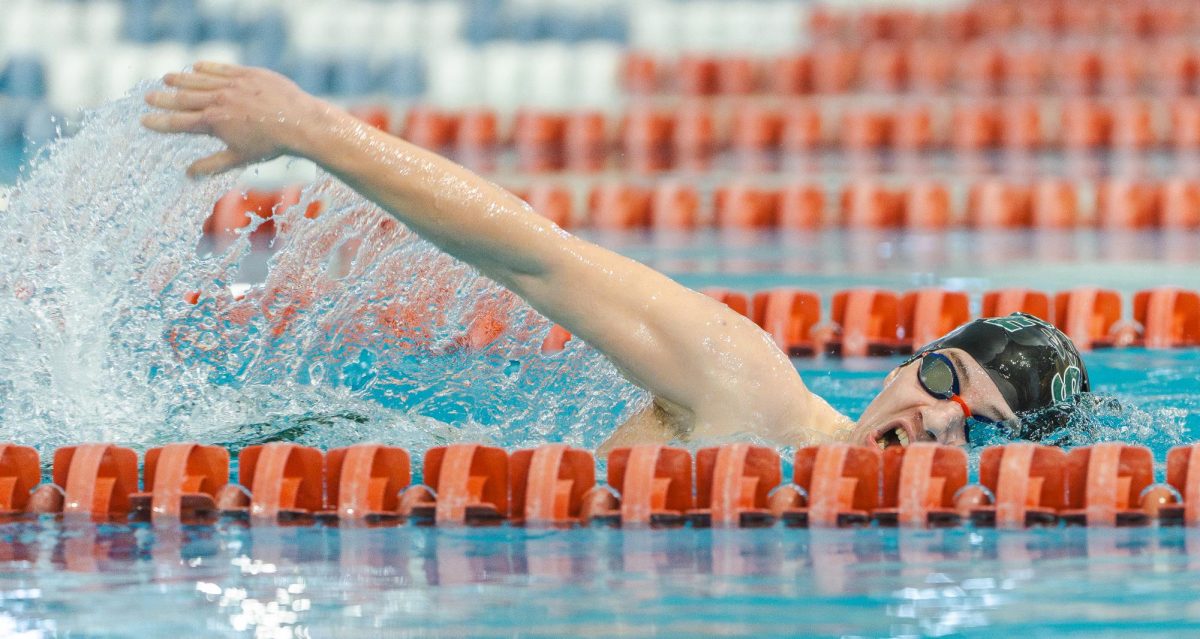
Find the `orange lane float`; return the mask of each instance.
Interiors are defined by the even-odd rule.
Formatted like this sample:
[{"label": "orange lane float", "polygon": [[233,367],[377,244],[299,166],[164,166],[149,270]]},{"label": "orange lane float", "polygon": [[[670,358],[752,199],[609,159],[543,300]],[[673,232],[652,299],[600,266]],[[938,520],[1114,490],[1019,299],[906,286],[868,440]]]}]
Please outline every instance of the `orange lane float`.
[{"label": "orange lane float", "polygon": [[255,524],[308,523],[324,506],[323,454],[318,449],[285,442],[275,442],[267,444],[247,447],[240,452],[238,462],[238,485],[228,484],[218,493],[217,506],[223,515],[245,517]]},{"label": "orange lane float", "polygon": [[881,459],[880,450],[876,448],[835,444],[801,448],[795,453],[793,489],[784,494],[792,498],[772,501],[774,514],[786,525],[815,528],[858,526],[866,525],[870,520],[871,513],[878,505]]},{"label": "orange lane float", "polygon": [[825,195],[823,190],[816,186],[809,184],[789,184],[782,188],[778,194],[777,217],[779,228],[785,230],[811,230],[818,229],[823,226],[825,214]]},{"label": "orange lane float", "polygon": [[714,220],[717,227],[724,229],[757,229],[774,227],[776,222],[776,194],[770,190],[743,183],[735,183],[717,189],[714,198],[715,206]]},{"label": "orange lane float", "polygon": [[528,450],[522,450],[512,453],[509,460],[512,514],[510,521],[515,524],[533,527],[546,527],[567,526],[581,523],[584,509],[585,499],[595,486],[595,460],[590,452],[560,444],[551,444]]},{"label": "orange lane float", "polygon": [[401,511],[407,516],[431,521],[437,525],[494,524],[502,521],[509,515],[509,456],[503,449],[475,444],[454,444],[449,446],[432,448],[424,456],[424,477],[428,488],[415,487],[406,492],[402,500]]},{"label": "orange lane float", "polygon": [[1057,293],[1054,299],[1054,324],[1070,338],[1080,350],[1111,347],[1119,344],[1117,333],[1122,311],[1121,296],[1116,291],[1091,287],[1081,287]]},{"label": "orange lane float", "polygon": [[40,458],[35,448],[0,442],[0,519],[25,513],[30,500],[31,494],[40,481]]},{"label": "orange lane float", "polygon": [[936,288],[927,288],[905,293],[899,302],[899,317],[905,340],[902,350],[906,352],[912,352],[950,332],[970,320],[967,294],[960,291],[948,291]]},{"label": "orange lane float", "polygon": [[170,522],[206,521],[217,516],[217,497],[228,482],[230,463],[229,451],[219,446],[209,446],[192,443],[177,443],[149,449],[145,454],[143,476],[144,492],[135,493],[130,496],[134,518]]},{"label": "orange lane float", "polygon": [[1163,522],[1194,526],[1200,525],[1200,443],[1172,448],[1167,454],[1167,483],[1177,491],[1182,499],[1182,504],[1160,509],[1160,515]]},{"label": "orange lane float", "polygon": [[599,184],[591,190],[588,199],[588,209],[592,228],[604,230],[625,230],[643,228],[649,224],[651,196],[646,190],[632,185],[613,183]]},{"label": "orange lane float", "polygon": [[688,518],[694,525],[717,527],[759,527],[774,524],[774,518],[768,503],[769,492],[780,484],[782,474],[779,454],[772,448],[747,444],[729,444],[724,446],[700,449],[696,455],[696,508],[689,511]]},{"label": "orange lane float", "polygon": [[663,181],[655,186],[652,196],[650,208],[650,225],[657,230],[685,231],[695,229],[699,223],[700,211],[700,196],[693,186],[679,182]]},{"label": "orange lane float", "polygon": [[905,192],[902,207],[905,227],[910,229],[933,230],[944,229],[950,225],[952,221],[949,193],[942,184],[934,182],[919,182],[909,187]]},{"label": "orange lane float", "polygon": [[1021,288],[1007,288],[984,292],[981,317],[997,317],[1004,316],[1017,312],[1026,313],[1047,321],[1052,321],[1053,317],[1050,311],[1050,297],[1044,292]]},{"label": "orange lane float", "polygon": [[1200,293],[1173,287],[1160,287],[1152,289],[1140,291],[1135,294],[1133,303],[1134,321],[1142,326],[1142,334],[1135,344],[1149,348],[1171,348],[1192,347],[1200,345]]},{"label": "orange lane float", "polygon": [[358,444],[353,446],[329,450],[325,457],[326,508],[321,515],[344,521],[378,523],[400,519],[399,495],[411,483],[411,464],[408,452],[401,448],[374,444]]},{"label": "orange lane float", "polygon": [[593,520],[627,527],[678,526],[684,523],[687,512],[693,508],[692,457],[686,450],[658,445],[637,445],[613,450],[608,459],[608,485],[617,491],[619,501],[614,508],[593,510]]},{"label": "orange lane float", "polygon": [[899,226],[902,221],[901,200],[897,194],[874,181],[867,180],[850,183],[842,192],[841,205],[842,224],[849,228],[893,228]]},{"label": "orange lane float", "polygon": [[1149,448],[1114,442],[1107,442],[1069,451],[1066,456],[1067,501],[1059,516],[1066,522],[1091,526],[1135,526],[1149,524],[1150,518],[1140,505],[1142,491],[1153,483],[1153,458]]},{"label": "orange lane float", "polygon": [[981,453],[979,475],[980,483],[993,495],[993,502],[968,508],[970,520],[977,526],[1004,528],[1021,528],[1037,525],[1052,525],[1058,522],[1058,511],[1064,506],[1065,494],[1064,469],[1066,465],[1066,453],[1059,448],[1028,443],[1018,443],[987,448]]},{"label": "orange lane float", "polygon": [[967,483],[967,455],[963,448],[923,442],[916,442],[907,447],[891,447],[882,453],[882,500],[879,508],[873,511],[873,518],[882,525],[909,527],[942,527],[958,525],[962,519],[955,503],[955,496]]},{"label": "orange lane float", "polygon": [[752,303],[753,321],[773,337],[777,345],[790,356],[807,357],[818,353],[819,347],[813,335],[813,329],[820,321],[820,301],[816,292],[782,288],[755,293]]},{"label": "orange lane float", "polygon": [[833,297],[831,318],[834,325],[834,334],[826,343],[826,352],[845,357],[859,357],[871,355],[885,355],[894,353],[900,348],[898,311],[899,302],[895,293],[878,289],[861,288],[836,292]]},{"label": "orange lane float", "polygon": [[[138,486],[138,461],[136,453],[130,449],[110,444],[92,443],[56,449],[53,459],[53,483],[62,490],[61,514],[68,518],[80,518],[95,521],[119,520],[125,518],[132,509],[130,495],[136,491]],[[44,504],[35,491],[34,501]],[[50,487],[42,486],[39,490]]]}]

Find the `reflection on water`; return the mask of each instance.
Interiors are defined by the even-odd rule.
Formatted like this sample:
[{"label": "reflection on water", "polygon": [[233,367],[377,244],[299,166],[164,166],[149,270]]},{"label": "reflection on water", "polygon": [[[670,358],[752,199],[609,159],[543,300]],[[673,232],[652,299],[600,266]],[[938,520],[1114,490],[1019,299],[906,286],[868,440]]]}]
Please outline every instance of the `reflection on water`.
[{"label": "reflection on water", "polygon": [[931,531],[857,530],[695,530],[647,531],[397,528],[247,528],[231,524],[214,528],[154,529],[143,526],[66,526],[48,521],[3,526],[0,596],[7,626],[32,633],[110,636],[151,631],[160,635],[348,636],[381,628],[415,628],[452,635],[509,634],[528,627],[546,635],[736,633],[886,636],[1067,629],[1091,633],[1116,633],[1134,623],[1195,624],[1200,588],[1200,531],[1172,528],[1097,530],[1070,528],[1013,532],[964,529]]}]

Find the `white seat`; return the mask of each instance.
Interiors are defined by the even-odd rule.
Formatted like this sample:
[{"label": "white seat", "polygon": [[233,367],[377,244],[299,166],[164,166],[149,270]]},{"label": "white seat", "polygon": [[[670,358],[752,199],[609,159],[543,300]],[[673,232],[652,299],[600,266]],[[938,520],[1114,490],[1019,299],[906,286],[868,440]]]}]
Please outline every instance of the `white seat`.
[{"label": "white seat", "polygon": [[58,49],[47,61],[46,77],[47,101],[54,110],[64,113],[72,113],[80,109],[93,106],[99,102],[102,94],[100,66],[106,56],[93,47],[73,46]]},{"label": "white seat", "polygon": [[[527,51],[521,44],[513,41],[494,41],[483,47],[479,53],[481,68],[480,79],[482,86],[481,103],[502,112],[511,112],[526,102],[526,86],[528,82]],[[435,80],[430,78],[431,83]]]},{"label": "white seat", "polygon": [[623,91],[620,82],[620,75],[623,53],[621,46],[607,41],[584,42],[576,47],[574,59],[575,68],[571,75],[571,92],[574,97],[574,106],[602,108],[606,110],[616,106],[622,101]]},{"label": "white seat", "polygon": [[572,50],[565,45],[554,41],[529,44],[526,63],[528,68],[526,89],[529,103],[533,106],[550,109],[563,109],[573,101],[572,96],[576,78],[572,78],[574,63]]},{"label": "white seat", "polygon": [[482,94],[480,85],[483,80],[480,76],[481,66],[479,53],[468,46],[446,46],[438,51],[429,51],[425,57],[427,86],[427,97],[435,104],[447,107],[456,108],[478,104]]}]

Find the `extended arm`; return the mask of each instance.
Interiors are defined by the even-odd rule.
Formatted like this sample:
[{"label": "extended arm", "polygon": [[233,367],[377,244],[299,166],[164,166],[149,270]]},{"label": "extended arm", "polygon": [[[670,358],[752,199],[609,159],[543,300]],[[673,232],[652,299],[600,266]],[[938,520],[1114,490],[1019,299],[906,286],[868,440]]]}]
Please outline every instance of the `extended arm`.
[{"label": "extended arm", "polygon": [[759,424],[795,420],[816,425],[844,419],[806,390],[787,359],[753,323],[717,302],[681,286],[652,269],[566,233],[510,193],[446,159],[363,124],[340,109],[305,94],[287,79],[265,70],[201,63],[190,73],[168,75],[165,82],[175,90],[149,94],[146,101],[167,111],[146,116],[145,125],[158,131],[214,134],[230,148],[192,164],[191,174],[209,174],[283,154],[308,157],[387,210],[426,239],[517,293],[539,311],[607,355],[629,378],[655,395],[659,407],[702,430],[711,421],[737,421],[724,427],[760,431]]}]

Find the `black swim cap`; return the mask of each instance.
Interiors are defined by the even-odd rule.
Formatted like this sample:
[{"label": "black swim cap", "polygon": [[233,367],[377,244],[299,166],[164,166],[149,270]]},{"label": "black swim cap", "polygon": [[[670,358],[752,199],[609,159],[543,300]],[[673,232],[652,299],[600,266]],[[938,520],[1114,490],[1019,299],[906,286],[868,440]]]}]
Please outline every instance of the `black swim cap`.
[{"label": "black swim cap", "polygon": [[[919,349],[906,364],[929,352],[949,348],[958,348],[972,356],[989,375],[1010,407],[1018,416],[1043,409],[1090,390],[1090,384],[1085,366],[1075,346],[1068,337],[1052,325],[1036,317],[1023,313],[1014,313],[1006,317],[978,319],[963,325],[945,336]],[[1060,424],[1037,424],[1023,418],[1014,435],[1027,439],[1040,439]]]}]

